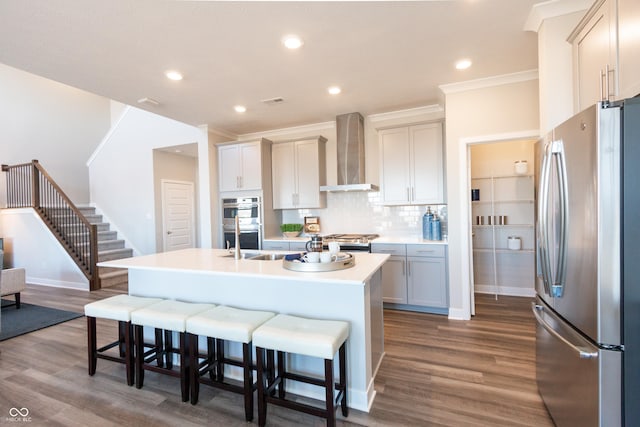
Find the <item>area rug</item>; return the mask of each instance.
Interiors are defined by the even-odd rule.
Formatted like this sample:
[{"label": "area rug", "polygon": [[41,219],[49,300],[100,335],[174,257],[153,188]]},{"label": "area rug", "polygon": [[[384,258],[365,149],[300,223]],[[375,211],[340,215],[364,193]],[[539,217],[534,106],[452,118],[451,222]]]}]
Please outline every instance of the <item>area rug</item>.
[{"label": "area rug", "polygon": [[[17,310],[15,306],[3,308],[0,313],[0,341],[6,340],[21,335],[51,326],[83,316],[83,314],[40,306],[26,303],[21,303],[21,308]],[[8,300],[2,300],[2,306],[12,302]]]}]

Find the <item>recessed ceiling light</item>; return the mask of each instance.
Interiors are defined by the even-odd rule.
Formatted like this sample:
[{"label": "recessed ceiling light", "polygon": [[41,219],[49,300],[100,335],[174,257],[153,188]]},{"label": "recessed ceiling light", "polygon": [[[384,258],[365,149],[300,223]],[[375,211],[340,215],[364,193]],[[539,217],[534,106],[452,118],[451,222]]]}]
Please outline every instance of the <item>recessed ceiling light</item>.
[{"label": "recessed ceiling light", "polygon": [[180,72],[172,70],[170,71],[168,71],[165,73],[166,77],[170,79],[170,80],[179,81],[183,79],[183,75]]},{"label": "recessed ceiling light", "polygon": [[304,44],[301,38],[295,35],[289,35],[284,37],[282,41],[285,46],[289,49],[297,49],[301,47]]},{"label": "recessed ceiling light", "polygon": [[469,68],[472,64],[472,62],[468,59],[463,59],[456,62],[455,66],[457,68],[455,69],[462,70]]},{"label": "recessed ceiling light", "polygon": [[341,93],[341,88],[337,86],[331,86],[333,87],[329,87],[328,90],[329,94],[336,95],[340,93]]},{"label": "recessed ceiling light", "polygon": [[234,110],[238,113],[242,113],[246,112],[246,107],[241,105],[236,105],[235,107],[234,105]]}]

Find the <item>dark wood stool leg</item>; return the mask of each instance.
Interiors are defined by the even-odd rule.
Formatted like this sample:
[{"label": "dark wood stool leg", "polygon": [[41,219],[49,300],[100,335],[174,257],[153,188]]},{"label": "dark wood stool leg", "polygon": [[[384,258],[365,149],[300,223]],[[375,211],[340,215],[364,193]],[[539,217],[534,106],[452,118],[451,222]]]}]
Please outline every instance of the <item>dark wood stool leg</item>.
[{"label": "dark wood stool leg", "polygon": [[327,427],[334,427],[336,423],[334,400],[334,391],[333,368],[333,359],[325,359],[325,389],[326,411]]},{"label": "dark wood stool leg", "polygon": [[[215,339],[211,337],[207,337],[207,365],[211,365],[213,362],[215,358]],[[213,369],[209,369],[209,378],[213,381],[215,381],[217,373]]]},{"label": "dark wood stool leg", "polygon": [[[276,373],[274,354],[274,350],[266,350],[267,358],[267,384],[270,385],[275,381]],[[275,395],[275,389],[270,392],[270,395]]]},{"label": "dark wood stool leg", "polygon": [[264,359],[265,355],[264,349],[260,347],[256,347],[256,355],[257,385],[258,409],[258,421],[259,427],[264,427],[266,423],[266,404],[265,387],[266,389],[265,381],[266,379],[264,373],[265,368],[264,365]]},{"label": "dark wood stool leg", "polygon": [[164,345],[163,349],[165,360],[165,365],[167,369],[173,369],[173,355],[172,351],[173,347],[173,335],[172,331],[164,330]]},{"label": "dark wood stool leg", "polygon": [[347,370],[346,347],[346,342],[341,345],[339,352],[339,360],[340,368],[339,366],[340,374],[340,386],[343,390],[343,394],[341,402],[341,410],[343,416],[347,417],[349,410],[347,404],[347,376],[346,372]]},{"label": "dark wood stool leg", "polygon": [[[163,338],[161,329],[155,328],[155,343],[154,347],[155,351],[156,363],[158,367],[162,368],[164,367],[163,352],[164,347],[163,346]],[[145,343],[140,343],[143,348]]]},{"label": "dark wood stool leg", "polygon": [[200,382],[199,365],[199,361],[198,340],[198,336],[193,334],[188,333],[189,349],[189,358],[191,370],[190,372],[191,374],[191,404],[193,405],[197,404],[199,396],[199,386]]},{"label": "dark wood stool leg", "polygon": [[20,309],[21,307],[21,299],[20,294],[19,292],[15,294],[15,301],[16,309]]},{"label": "dark wood stool leg", "polygon": [[225,355],[224,344],[225,344],[224,340],[216,338],[215,340],[216,344],[216,370],[217,376],[216,380],[219,382],[224,382],[224,361]]},{"label": "dark wood stool leg", "polygon": [[134,332],[135,330],[135,342],[139,344],[136,347],[135,367],[136,381],[136,388],[140,389],[143,385],[144,377],[144,371],[143,367],[144,359],[144,337],[143,326],[139,325],[135,325]]},{"label": "dark wood stool leg", "polygon": [[252,347],[251,343],[243,343],[243,359],[244,381],[244,396],[245,416],[246,422],[251,422],[253,419],[253,411],[254,407],[253,396],[253,380],[252,357]]},{"label": "dark wood stool leg", "polygon": [[189,390],[190,380],[189,376],[190,370],[188,355],[189,355],[186,339],[186,332],[180,332],[179,337],[179,347],[180,369],[180,377],[182,400],[183,402],[187,402],[189,399]]},{"label": "dark wood stool leg", "polygon": [[88,356],[88,373],[91,377],[96,373],[97,360],[97,355],[96,332],[96,318],[87,316],[87,320]]},{"label": "dark wood stool leg", "polygon": [[126,373],[127,383],[131,387],[134,383],[134,363],[133,346],[132,327],[131,322],[121,322],[124,327],[124,356]]},{"label": "dark wood stool leg", "polygon": [[278,395],[280,399],[285,399],[285,382],[286,364],[285,353],[281,351],[277,351],[278,365],[278,373],[280,377],[280,382],[278,386]]},{"label": "dark wood stool leg", "polygon": [[121,358],[125,358],[125,323],[127,322],[119,321],[118,322],[118,328],[119,354]]}]

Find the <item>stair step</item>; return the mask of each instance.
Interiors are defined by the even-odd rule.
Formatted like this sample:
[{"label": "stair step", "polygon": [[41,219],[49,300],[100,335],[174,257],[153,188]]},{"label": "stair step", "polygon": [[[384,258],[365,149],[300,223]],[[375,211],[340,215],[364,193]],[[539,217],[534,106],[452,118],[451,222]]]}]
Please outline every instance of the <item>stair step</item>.
[{"label": "stair step", "polygon": [[[97,223],[97,230],[100,231],[109,231],[110,227],[110,224],[105,222],[101,222],[103,223]],[[78,226],[71,224],[62,224],[58,227],[61,229],[75,229],[73,228]]]},{"label": "stair step", "polygon": [[85,215],[91,215],[95,214],[96,209],[95,207],[87,206],[76,206],[80,212],[84,214]]},{"label": "stair step", "polygon": [[132,257],[133,253],[132,249],[128,248],[123,248],[121,249],[112,249],[98,252],[98,261],[100,262]]},{"label": "stair step", "polygon": [[[120,249],[125,248],[125,241],[121,239],[103,240],[98,239],[98,252],[106,251],[113,249]],[[89,242],[76,245],[77,248],[88,247]]]},{"label": "stair step", "polygon": [[100,273],[99,275],[101,288],[109,287],[118,285],[123,284],[128,282],[128,270],[124,269],[116,269],[116,271],[109,272],[105,273]]},{"label": "stair step", "polygon": [[103,223],[103,216],[98,214],[85,214],[85,218],[92,224],[98,224]]},{"label": "stair step", "polygon": [[117,236],[117,232],[109,230],[110,231],[98,231],[98,241],[111,240],[116,240]]}]

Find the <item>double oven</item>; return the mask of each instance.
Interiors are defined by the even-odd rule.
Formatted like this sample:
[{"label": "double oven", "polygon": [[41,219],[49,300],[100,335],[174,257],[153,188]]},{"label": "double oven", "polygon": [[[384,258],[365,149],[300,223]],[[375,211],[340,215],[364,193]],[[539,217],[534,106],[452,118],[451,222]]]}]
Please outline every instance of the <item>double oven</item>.
[{"label": "double oven", "polygon": [[263,228],[262,217],[262,208],[261,197],[255,197],[233,198],[226,198],[222,199],[223,221],[223,245],[226,247],[235,247],[235,218],[237,214],[239,219],[240,237],[240,248],[245,249],[261,249]]}]

